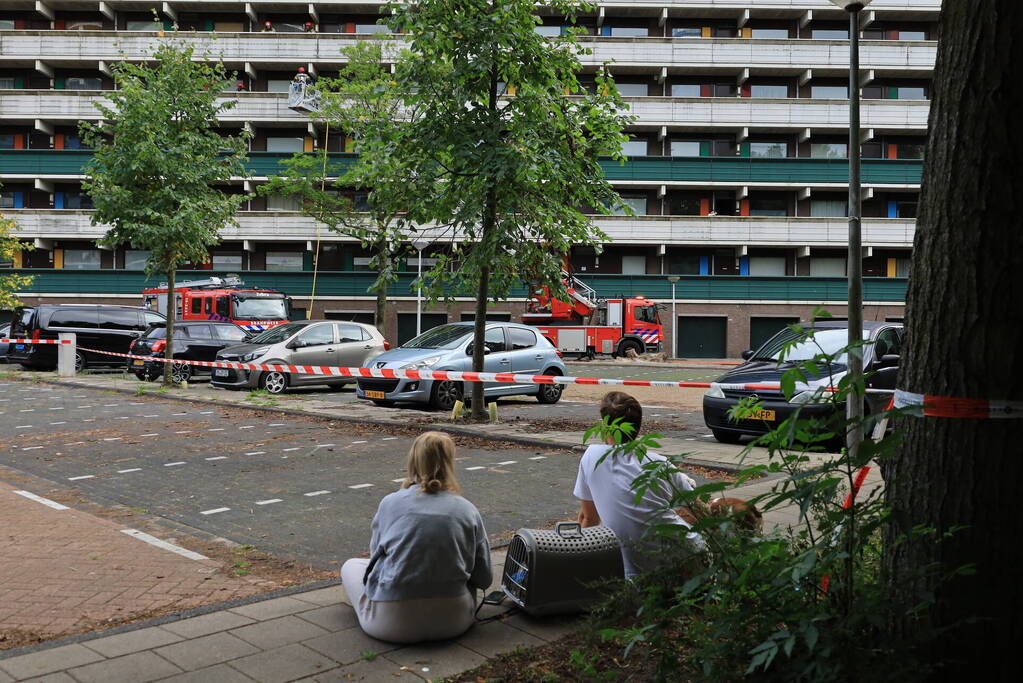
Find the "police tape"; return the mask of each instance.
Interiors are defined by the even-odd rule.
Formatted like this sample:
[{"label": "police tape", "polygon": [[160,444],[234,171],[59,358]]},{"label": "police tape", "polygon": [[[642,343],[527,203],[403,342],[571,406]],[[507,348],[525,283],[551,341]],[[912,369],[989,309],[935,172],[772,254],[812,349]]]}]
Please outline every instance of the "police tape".
[{"label": "police tape", "polygon": [[0,338],[0,343],[27,344],[72,344],[72,340],[68,339],[40,339],[36,340],[30,339]]},{"label": "police tape", "polygon": [[1023,419],[1023,401],[980,399],[947,397],[896,390],[894,398],[894,408],[901,408],[915,406],[923,406],[923,416],[930,417],[977,419]]}]

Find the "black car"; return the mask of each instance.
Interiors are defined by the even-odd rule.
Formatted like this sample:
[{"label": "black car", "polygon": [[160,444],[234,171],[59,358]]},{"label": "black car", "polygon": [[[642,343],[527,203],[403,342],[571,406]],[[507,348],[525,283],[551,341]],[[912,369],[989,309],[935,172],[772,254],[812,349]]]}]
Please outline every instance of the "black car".
[{"label": "black car", "polygon": [[[848,371],[844,354],[828,366],[818,366],[818,375],[787,401],[781,389],[753,390],[713,387],[707,390],[703,399],[704,421],[716,439],[723,443],[738,443],[743,435],[759,436],[769,431],[789,417],[801,406],[801,417],[841,418],[845,411],[844,403],[821,401],[820,387],[835,386]],[[848,325],[845,321],[820,321],[813,323],[800,323],[801,329],[814,329],[813,338],[789,350],[784,361],[778,362],[782,347],[800,336],[789,328],[781,330],[755,351],[745,351],[742,355],[746,362],[718,378],[716,383],[733,384],[761,384],[780,383],[783,374],[799,362],[811,359],[822,352],[832,354],[847,345]],[[863,328],[863,339],[868,342],[863,348],[865,372],[873,373],[867,381],[868,387],[894,390],[903,335],[903,324],[888,322],[865,322]],[[737,421],[729,417],[729,411],[743,399],[754,396],[759,399],[758,410],[749,418]],[[867,414],[878,413],[885,409],[890,395],[868,393],[864,408]]]},{"label": "black car", "polygon": [[[173,347],[173,358],[183,360],[214,361],[219,351],[226,347],[245,342],[251,336],[244,329],[230,322],[200,321],[174,322]],[[166,323],[158,323],[151,326],[136,340],[132,342],[130,354],[138,356],[164,357],[166,345]],[[141,380],[152,380],[163,374],[164,363],[156,360],[129,359],[128,368]],[[172,367],[172,377],[175,382],[187,381],[196,374],[210,375],[211,368],[174,363]]]},{"label": "black car", "polygon": [[[19,310],[12,321],[11,334],[15,338],[38,339],[56,339],[59,333],[75,333],[77,346],[75,361],[76,370],[80,371],[89,366],[123,366],[123,358],[102,354],[89,353],[86,349],[127,354],[131,342],[153,323],[164,321],[162,314],[137,307],[95,304],[42,304],[34,307],[26,307]],[[12,344],[8,352],[8,361],[19,363],[27,369],[53,370],[57,364],[57,346],[53,344]]]},{"label": "black car", "polygon": [[[7,354],[9,346],[8,342],[0,342],[0,363],[8,363]],[[0,339],[9,338],[11,325],[9,323],[0,324]]]}]

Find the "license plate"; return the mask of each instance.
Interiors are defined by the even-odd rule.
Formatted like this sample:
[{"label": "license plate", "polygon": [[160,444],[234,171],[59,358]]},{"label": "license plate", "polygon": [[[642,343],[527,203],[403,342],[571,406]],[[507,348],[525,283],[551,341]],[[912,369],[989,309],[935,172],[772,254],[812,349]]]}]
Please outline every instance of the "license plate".
[{"label": "license plate", "polygon": [[140,367],[144,366],[145,362],[142,360],[134,360],[133,362],[133,366]]},{"label": "license plate", "polygon": [[759,409],[761,410],[755,410],[749,413],[744,419],[770,421],[774,421],[776,417],[776,412],[772,410]]},{"label": "license plate", "polygon": [[386,393],[382,391],[371,391],[367,390],[365,393],[366,398],[373,399],[385,399]]},{"label": "license plate", "polygon": [[213,375],[217,377],[225,377],[229,376],[229,370],[225,369],[213,369]]},{"label": "license plate", "polygon": [[14,348],[17,350],[23,350],[25,349],[25,345],[23,344],[16,344]]}]

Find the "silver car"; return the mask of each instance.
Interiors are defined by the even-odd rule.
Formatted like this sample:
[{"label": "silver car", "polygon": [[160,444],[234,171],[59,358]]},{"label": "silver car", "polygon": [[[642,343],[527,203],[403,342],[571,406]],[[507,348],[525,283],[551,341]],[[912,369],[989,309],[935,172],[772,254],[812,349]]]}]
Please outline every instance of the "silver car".
[{"label": "silver car", "polygon": [[[372,358],[364,367],[376,368],[460,371],[471,371],[474,322],[441,325],[431,329],[399,347]],[[510,323],[489,323],[486,327],[484,372],[536,375],[567,375],[566,370],[558,352],[536,329],[526,325]],[[377,379],[359,378],[356,396],[372,401],[378,405],[390,406],[397,402],[412,402],[429,403],[442,410],[450,410],[464,395],[471,393],[468,384],[445,380]],[[552,404],[561,399],[563,385],[540,384],[484,383],[486,397],[518,395],[535,395],[541,403]]]},{"label": "silver car", "polygon": [[[358,323],[323,320],[308,320],[284,323],[267,330],[245,343],[227,347],[217,353],[217,361],[249,362],[264,364],[360,367],[369,359],[386,350],[389,346],[378,330],[372,326]],[[272,394],[280,394],[292,386],[305,386],[321,384],[337,386],[353,382],[352,378],[271,371],[254,371],[214,368],[211,381],[212,385],[232,389],[263,389]]]}]

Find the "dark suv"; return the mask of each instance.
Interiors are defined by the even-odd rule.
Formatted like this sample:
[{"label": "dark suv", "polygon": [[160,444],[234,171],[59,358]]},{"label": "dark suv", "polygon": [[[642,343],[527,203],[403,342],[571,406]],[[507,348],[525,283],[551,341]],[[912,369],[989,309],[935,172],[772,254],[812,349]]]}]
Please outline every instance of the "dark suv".
[{"label": "dark suv", "polygon": [[[251,336],[243,329],[231,322],[202,321],[174,322],[173,347],[172,358],[181,360],[216,361],[217,352],[226,347],[245,342]],[[166,323],[162,322],[150,326],[139,338],[131,343],[131,355],[164,358],[166,344]],[[157,360],[128,359],[128,368],[141,380],[152,380],[163,374],[164,363]],[[196,374],[210,375],[211,368],[174,363],[171,371],[174,382],[186,381]]]},{"label": "dark suv", "polygon": [[[90,353],[84,349],[122,353],[127,353],[130,345],[150,324],[165,321],[162,314],[137,307],[95,304],[44,304],[21,309],[13,318],[11,331],[12,337],[32,339],[56,339],[60,332],[76,334],[77,349],[75,360],[76,370],[80,371],[89,366],[123,366],[125,359],[103,354]],[[8,352],[10,362],[19,363],[27,369],[51,370],[57,366],[57,346],[52,344],[12,344]]]},{"label": "dark suv", "polygon": [[[797,393],[787,401],[781,389],[753,390],[713,387],[708,389],[703,398],[704,421],[716,439],[723,443],[738,443],[743,435],[761,436],[789,417],[801,406],[801,417],[841,418],[845,412],[845,404],[825,401],[818,388],[836,385],[847,372],[846,355],[842,354],[829,366],[818,366],[818,375],[805,384],[797,383]],[[800,323],[800,328],[814,330],[813,339],[799,344],[788,351],[784,361],[779,361],[782,346],[797,339],[800,335],[788,328],[781,330],[755,351],[743,352],[744,363],[718,378],[715,382],[725,384],[778,384],[786,371],[822,352],[832,354],[847,345],[848,325],[845,321],[819,321],[815,323]],[[866,380],[869,388],[894,389],[903,334],[903,324],[886,322],[864,322],[863,330],[864,371],[872,375]],[[742,400],[755,395],[759,400],[758,411],[746,419],[735,421],[729,417],[729,410]],[[865,403],[865,414],[879,413],[885,409],[891,394],[868,394]]]}]

